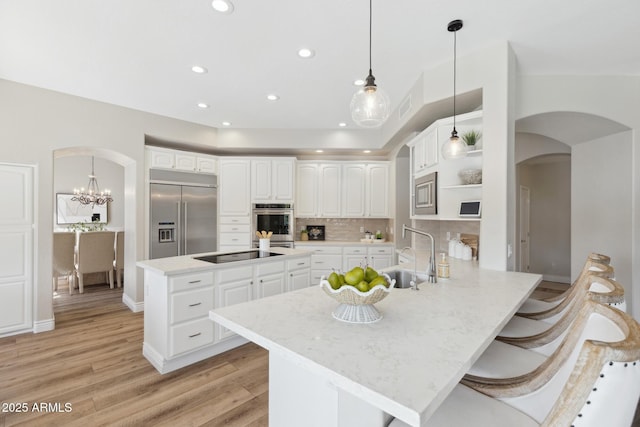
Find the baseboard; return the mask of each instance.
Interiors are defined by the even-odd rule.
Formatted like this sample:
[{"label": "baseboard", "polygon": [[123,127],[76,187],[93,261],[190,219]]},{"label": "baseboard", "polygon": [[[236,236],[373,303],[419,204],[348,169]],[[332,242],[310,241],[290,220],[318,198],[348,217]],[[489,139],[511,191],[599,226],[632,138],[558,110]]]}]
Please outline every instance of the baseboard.
[{"label": "baseboard", "polygon": [[131,311],[136,312],[140,312],[144,311],[144,301],[142,302],[136,302],[129,297],[126,293],[123,293],[123,302]]},{"label": "baseboard", "polygon": [[39,333],[44,332],[51,331],[55,329],[55,318],[45,320],[41,321],[34,321],[33,326],[33,333]]},{"label": "baseboard", "polygon": [[547,274],[543,274],[543,280],[547,281],[570,284],[571,282],[570,277],[568,276],[553,275]]}]

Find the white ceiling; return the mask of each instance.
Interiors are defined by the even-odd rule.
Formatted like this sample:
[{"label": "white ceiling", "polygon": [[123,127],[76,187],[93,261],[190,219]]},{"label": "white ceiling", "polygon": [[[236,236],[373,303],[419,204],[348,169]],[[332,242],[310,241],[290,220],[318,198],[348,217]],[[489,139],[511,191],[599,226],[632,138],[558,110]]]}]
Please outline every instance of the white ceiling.
[{"label": "white ceiling", "polygon": [[[340,121],[355,129],[348,106],[354,90],[353,79],[366,77],[368,69],[368,2],[364,0],[339,1],[285,0],[234,0],[235,10],[233,14],[219,14],[210,7],[210,0],[0,0],[0,78],[10,80],[215,127],[228,119],[235,128],[312,129],[337,129]],[[449,20],[463,19],[465,26],[458,34],[458,56],[502,40],[509,40],[517,56],[520,74],[541,74],[640,75],[640,0],[431,0],[373,0],[373,70],[378,85],[389,93],[394,109],[424,70],[452,59],[453,37],[445,28]],[[301,46],[316,49],[315,58],[303,60],[295,54]],[[208,67],[209,73],[199,76],[190,70],[196,64]],[[269,103],[264,96],[274,91],[282,99]],[[196,108],[198,101],[211,104],[207,110]]]}]

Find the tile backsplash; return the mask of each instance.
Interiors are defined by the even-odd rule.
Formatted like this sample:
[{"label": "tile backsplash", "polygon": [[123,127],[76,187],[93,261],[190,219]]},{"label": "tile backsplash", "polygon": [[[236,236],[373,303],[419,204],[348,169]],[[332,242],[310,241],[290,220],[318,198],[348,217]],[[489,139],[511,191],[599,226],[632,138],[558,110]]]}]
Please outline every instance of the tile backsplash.
[{"label": "tile backsplash", "polygon": [[[415,228],[428,232],[434,236],[435,242],[436,252],[443,252],[448,253],[448,242],[446,233],[450,231],[450,237],[455,238],[457,233],[466,234],[480,235],[480,221],[443,221],[415,220]],[[426,236],[415,235],[415,247],[418,248],[428,249],[430,244],[429,240]]]},{"label": "tile backsplash", "polygon": [[363,238],[365,233],[360,231],[361,227],[366,231],[374,233],[379,229],[387,241],[390,241],[392,236],[390,232],[390,219],[342,218],[296,218],[296,228],[295,239],[300,240],[300,229],[306,229],[307,225],[325,225],[325,240],[330,241],[358,241]]}]

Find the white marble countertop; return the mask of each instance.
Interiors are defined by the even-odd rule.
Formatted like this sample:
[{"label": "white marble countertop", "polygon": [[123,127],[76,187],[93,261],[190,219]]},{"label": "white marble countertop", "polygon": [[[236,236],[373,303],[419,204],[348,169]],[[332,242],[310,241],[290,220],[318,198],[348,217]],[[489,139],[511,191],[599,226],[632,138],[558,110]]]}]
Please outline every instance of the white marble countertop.
[{"label": "white marble countertop", "polygon": [[[139,267],[152,270],[163,275],[171,275],[202,271],[233,266],[251,265],[268,261],[273,261],[284,260],[291,258],[311,255],[311,252],[303,249],[295,249],[276,247],[272,247],[268,251],[285,255],[282,256],[259,258],[243,261],[235,261],[232,263],[225,263],[217,264],[195,259],[194,258],[208,255],[230,253],[228,252],[212,252],[172,257],[160,258],[149,260],[139,261],[135,264]],[[260,251],[257,249],[247,249],[253,251]],[[235,251],[239,253],[245,251]]]},{"label": "white marble countertop", "polygon": [[330,313],[339,305],[317,286],[242,304],[216,309],[210,312],[210,318],[270,351],[276,351],[311,371],[326,377],[328,381],[413,426],[418,426],[432,414],[540,281],[541,275],[478,269],[477,262],[451,260],[451,279],[440,279],[437,284],[422,283],[419,291],[396,289],[375,306],[384,316],[379,322],[370,324],[350,324],[335,320]]}]

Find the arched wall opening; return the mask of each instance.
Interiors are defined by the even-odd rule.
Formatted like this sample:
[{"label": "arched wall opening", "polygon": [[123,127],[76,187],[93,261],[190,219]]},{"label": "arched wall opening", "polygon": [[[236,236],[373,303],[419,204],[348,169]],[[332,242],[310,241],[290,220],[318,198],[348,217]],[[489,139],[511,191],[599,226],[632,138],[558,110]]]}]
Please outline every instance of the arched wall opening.
[{"label": "arched wall opening", "polygon": [[[136,275],[136,255],[137,251],[136,234],[136,173],[137,166],[135,160],[117,151],[103,148],[77,146],[53,150],[54,165],[56,159],[69,157],[90,156],[107,160],[123,167],[123,194],[121,198],[123,205],[123,229],[125,233],[124,255],[125,261],[123,284],[124,291],[123,296],[123,302],[133,311],[138,311],[142,308],[135,301],[138,293]],[[82,164],[83,169],[89,166]],[[57,172],[54,170],[54,181]],[[99,171],[95,171],[100,179]]]}]

